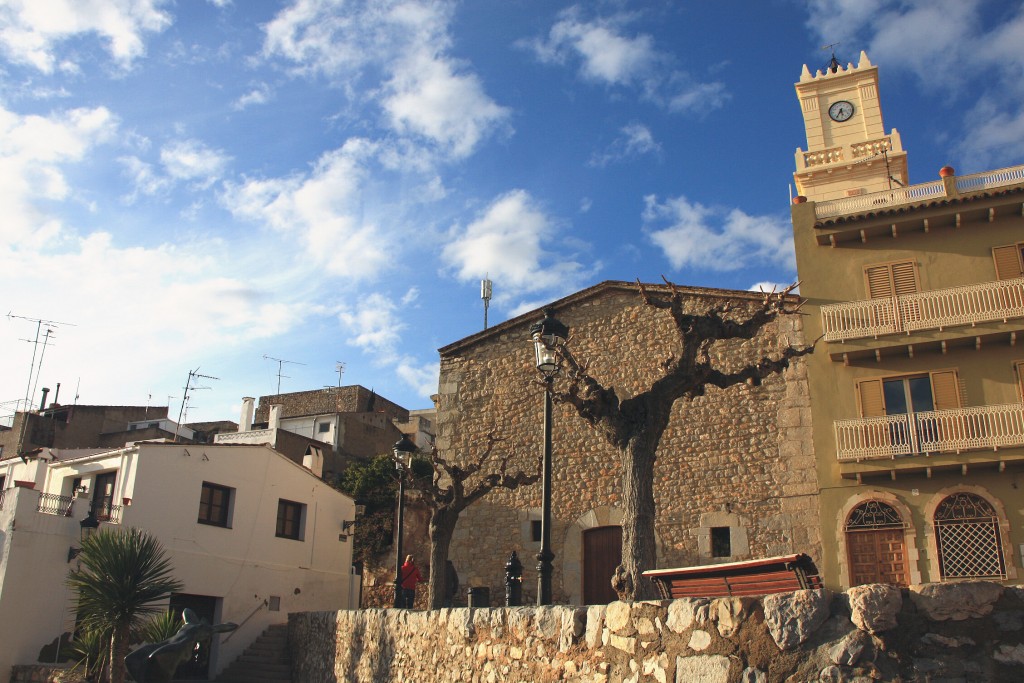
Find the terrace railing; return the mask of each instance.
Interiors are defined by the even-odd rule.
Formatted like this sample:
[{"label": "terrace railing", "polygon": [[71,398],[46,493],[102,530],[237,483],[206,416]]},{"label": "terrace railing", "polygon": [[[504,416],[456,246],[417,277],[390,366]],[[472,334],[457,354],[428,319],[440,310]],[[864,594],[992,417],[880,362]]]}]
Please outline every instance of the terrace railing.
[{"label": "terrace railing", "polygon": [[841,420],[834,422],[838,458],[840,462],[887,458],[923,454],[942,453],[1024,446],[1024,403],[971,407],[952,410],[932,411],[900,415]]},{"label": "terrace railing", "polygon": [[823,332],[827,341],[839,341],[921,330],[1003,321],[1024,316],[1024,277],[904,295],[826,305],[821,308]]}]

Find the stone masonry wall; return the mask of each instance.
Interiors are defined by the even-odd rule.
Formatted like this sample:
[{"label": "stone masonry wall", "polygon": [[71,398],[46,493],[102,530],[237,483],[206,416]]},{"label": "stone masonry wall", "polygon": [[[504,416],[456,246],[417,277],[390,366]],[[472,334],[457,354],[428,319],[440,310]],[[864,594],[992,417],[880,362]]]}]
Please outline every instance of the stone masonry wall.
[{"label": "stone masonry wall", "polygon": [[885,585],[860,586],[835,596],[825,589],[754,598],[702,599],[616,603],[607,606],[481,609],[456,608],[432,611],[376,610],[289,614],[289,636],[294,683],[384,683],[388,681],[419,681],[435,683],[534,683],[557,680],[580,683],[770,683],[782,682],[867,683],[871,681],[910,682],[1008,683],[1020,681],[1024,665],[1024,589],[979,582],[958,584],[933,584],[902,589]]},{"label": "stone masonry wall", "polygon": [[[254,422],[259,423],[268,421],[270,405],[282,404],[282,417],[335,413],[368,412],[384,412],[391,420],[408,421],[408,410],[390,401],[359,385],[341,386],[322,389],[264,396],[260,397],[254,416]],[[367,411],[372,399],[372,411]]]},{"label": "stone masonry wall", "polygon": [[[789,370],[754,387],[741,384],[724,391],[713,388],[691,402],[678,401],[659,449],[655,470],[656,524],[659,567],[686,566],[804,552],[818,559],[817,482],[810,430],[810,412],[804,363],[798,360]],[[442,350],[436,443],[443,456],[459,459],[476,454],[490,432],[504,439],[499,448],[515,449],[515,461],[526,471],[535,472],[542,447],[543,397],[528,336],[532,318],[508,323]],[[568,406],[555,405],[553,426],[554,462],[553,502],[554,600],[563,603],[582,603],[583,537],[586,529],[620,524],[621,476],[618,454]],[[649,387],[660,374],[660,363],[680,350],[669,312],[645,306],[634,285],[607,283],[561,306],[555,315],[570,327],[573,350],[600,382],[615,388],[621,400]],[[531,521],[540,519],[540,483],[512,492],[497,489],[465,512],[459,520],[450,554],[465,585],[489,586],[493,597],[503,594],[503,566],[511,551],[517,551],[524,565],[524,600],[532,602],[537,582],[533,558],[539,549],[530,532]],[[725,370],[737,369],[766,355],[777,355],[780,345],[803,343],[800,316],[790,316],[768,325],[756,339],[720,343],[712,351]],[[690,307],[728,300],[740,311],[759,303],[759,294],[693,289]],[[711,527],[730,527],[732,556],[712,558],[710,541]]]}]

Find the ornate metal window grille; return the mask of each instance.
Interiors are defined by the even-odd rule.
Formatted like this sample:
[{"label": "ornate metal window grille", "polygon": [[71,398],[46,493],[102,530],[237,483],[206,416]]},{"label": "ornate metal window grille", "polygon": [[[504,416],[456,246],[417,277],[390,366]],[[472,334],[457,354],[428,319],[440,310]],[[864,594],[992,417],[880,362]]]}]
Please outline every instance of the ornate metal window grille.
[{"label": "ornate metal window grille", "polygon": [[845,528],[846,531],[853,531],[887,529],[903,529],[907,526],[897,511],[886,503],[876,500],[872,500],[861,504],[852,510],[849,514]]},{"label": "ornate metal window grille", "polygon": [[934,524],[937,541],[941,578],[946,579],[973,578],[1005,578],[1006,574],[997,515],[992,505],[980,496],[969,493],[957,493],[942,500],[935,513]]}]

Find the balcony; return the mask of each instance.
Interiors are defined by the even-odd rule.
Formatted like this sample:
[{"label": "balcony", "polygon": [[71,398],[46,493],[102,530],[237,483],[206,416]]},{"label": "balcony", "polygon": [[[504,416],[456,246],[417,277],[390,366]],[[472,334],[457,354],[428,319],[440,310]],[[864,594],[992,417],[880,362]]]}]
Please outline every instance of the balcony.
[{"label": "balcony", "polygon": [[106,497],[92,501],[72,497],[39,492],[36,507],[37,513],[70,517],[75,516],[75,502],[80,500],[84,503],[79,506],[81,515],[85,515],[91,509],[99,521],[114,524],[120,524],[123,506],[112,504],[112,499]]},{"label": "balcony", "polygon": [[965,451],[1024,446],[1024,403],[1015,403],[908,414],[843,420],[834,422],[838,461],[843,462],[886,459],[922,454],[959,453]]},{"label": "balcony", "polygon": [[[817,202],[814,208],[816,218],[820,220],[869,211],[876,211],[911,204],[934,198],[945,198],[947,194],[945,183],[941,180],[932,182],[839,199]],[[1024,166],[1016,166],[983,173],[964,176],[955,178],[955,186],[957,194],[967,194],[1016,185],[1024,183]],[[817,163],[826,163],[823,159]]]},{"label": "balcony", "polygon": [[822,327],[825,340],[831,342],[868,338],[925,330],[942,330],[949,327],[995,322],[1006,322],[1011,319],[1024,317],[1024,278],[1018,278],[898,296],[826,305],[821,307]]}]

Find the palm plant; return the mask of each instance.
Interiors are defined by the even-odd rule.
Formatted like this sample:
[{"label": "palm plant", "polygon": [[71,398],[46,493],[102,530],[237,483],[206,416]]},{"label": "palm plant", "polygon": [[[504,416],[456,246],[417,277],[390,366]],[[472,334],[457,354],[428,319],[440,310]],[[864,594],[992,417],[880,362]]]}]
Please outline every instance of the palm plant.
[{"label": "palm plant", "polygon": [[125,530],[99,532],[83,540],[78,567],[69,573],[67,584],[76,594],[79,624],[82,629],[101,632],[109,631],[109,679],[111,683],[125,683],[124,660],[132,633],[139,627],[144,617],[163,611],[157,604],[183,588],[183,584],[172,577],[171,564],[159,542],[146,532],[132,528]]}]

